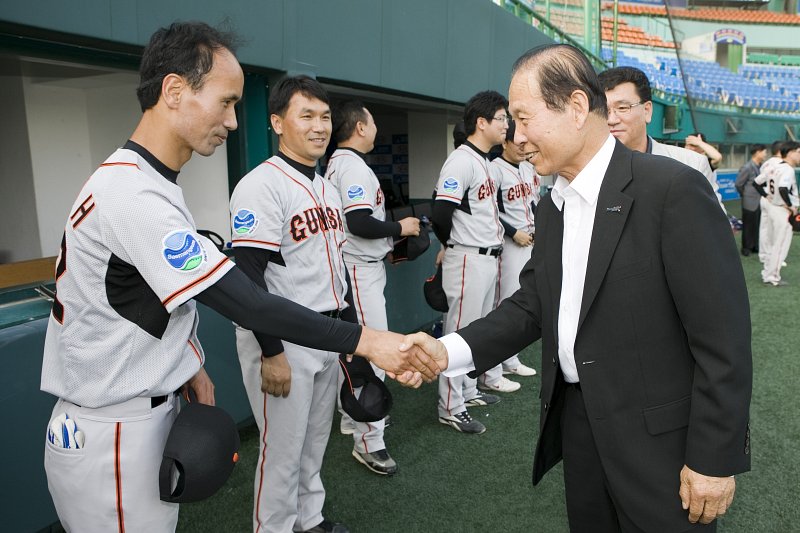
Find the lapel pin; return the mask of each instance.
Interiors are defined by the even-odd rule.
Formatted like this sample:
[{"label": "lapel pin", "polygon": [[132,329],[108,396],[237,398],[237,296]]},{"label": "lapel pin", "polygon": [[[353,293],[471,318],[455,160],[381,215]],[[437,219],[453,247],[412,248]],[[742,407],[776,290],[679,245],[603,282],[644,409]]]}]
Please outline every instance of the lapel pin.
[{"label": "lapel pin", "polygon": [[611,207],[608,207],[606,208],[606,212],[613,212],[620,213],[622,209],[622,206],[615,206]]}]

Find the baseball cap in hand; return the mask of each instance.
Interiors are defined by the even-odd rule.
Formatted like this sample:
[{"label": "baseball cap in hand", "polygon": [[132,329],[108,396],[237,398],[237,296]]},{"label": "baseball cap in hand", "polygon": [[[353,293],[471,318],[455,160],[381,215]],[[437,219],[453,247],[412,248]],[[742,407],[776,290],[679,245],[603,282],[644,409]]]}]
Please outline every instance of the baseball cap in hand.
[{"label": "baseball cap in hand", "polygon": [[[348,363],[346,354],[340,354],[339,362],[344,374],[344,380],[340,392],[341,408],[354,420],[360,422],[373,422],[384,419],[392,407],[393,401],[392,395],[382,380],[376,376],[370,363],[362,357],[355,356]],[[356,397],[354,389],[361,387],[360,394]]]},{"label": "baseball cap in hand", "polygon": [[788,219],[793,231],[796,232],[800,232],[800,213],[796,214],[790,214]]},{"label": "baseball cap in hand", "polygon": [[436,273],[424,282],[423,290],[425,299],[430,307],[437,311],[443,312],[447,312],[449,309],[447,298],[442,286],[442,265],[440,264],[437,269]]},{"label": "baseball cap in hand", "polygon": [[[191,393],[192,401],[184,407],[174,421],[166,442],[159,474],[160,500],[175,503],[185,503],[198,501],[209,497],[226,483],[238,459],[238,452],[240,444],[239,436],[235,423],[229,414],[221,408],[202,404]],[[173,482],[177,472],[177,483]]]}]

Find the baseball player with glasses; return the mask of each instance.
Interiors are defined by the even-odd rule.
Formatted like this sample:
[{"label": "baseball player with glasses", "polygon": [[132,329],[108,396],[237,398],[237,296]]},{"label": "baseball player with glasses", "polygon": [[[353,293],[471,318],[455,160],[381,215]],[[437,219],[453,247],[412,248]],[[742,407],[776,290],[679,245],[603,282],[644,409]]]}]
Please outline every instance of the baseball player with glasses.
[{"label": "baseball player with glasses", "polygon": [[[501,255],[504,231],[499,219],[496,199],[497,183],[491,169],[487,152],[504,141],[508,126],[507,99],[495,91],[484,91],[473,96],[466,104],[464,114],[466,141],[451,153],[442,167],[436,189],[432,217],[434,232],[444,247],[442,263],[442,283],[449,307],[444,326],[444,333],[450,333],[485,315],[494,308],[497,277],[498,259]],[[453,378],[440,377],[438,411],[439,421],[461,432],[477,434],[485,432],[485,426],[470,416],[466,406],[479,406],[499,402],[499,396],[478,391],[476,380],[463,375]],[[502,369],[499,365],[480,377],[482,386],[492,391],[513,392],[521,385],[502,376]]]},{"label": "baseball player with glasses", "polygon": [[[337,190],[343,207],[346,240],[341,251],[350,279],[358,322],[378,330],[388,329],[384,292],[386,284],[386,272],[383,260],[393,247],[393,238],[420,234],[420,220],[411,216],[397,221],[386,221],[385,202],[378,178],[365,161],[366,154],[373,150],[378,128],[372,115],[362,102],[350,100],[335,106],[333,116],[333,135],[337,148],[329,159],[325,177]],[[353,457],[374,473],[392,476],[397,470],[396,462],[388,453],[383,437],[385,420],[373,422],[356,422],[342,410],[342,427],[351,428],[354,441]],[[383,380],[384,373],[378,368],[374,368],[376,375]],[[340,371],[339,384],[345,379]]]},{"label": "baseball player with glasses", "polygon": [[[497,201],[500,221],[504,230],[503,243],[503,253],[498,260],[498,275],[497,298],[498,303],[507,298],[519,289],[519,276],[525,264],[530,260],[534,239],[534,212],[540,198],[540,179],[533,166],[528,160],[523,145],[514,142],[515,122],[510,121],[503,145],[502,155],[492,160],[491,169],[495,173],[497,184]],[[536,375],[536,370],[523,364],[517,354],[502,363],[503,373],[524,377]]]},{"label": "baseball player with glasses", "polygon": [[202,23],[176,23],[155,32],[143,53],[137,94],[144,113],[132,137],[90,176],[70,211],[56,266],[56,295],[48,325],[43,358],[41,389],[58,397],[45,436],[44,464],[50,492],[64,530],[80,532],[131,531],[174,532],[178,518],[178,505],[159,500],[159,469],[167,435],[180,407],[175,391],[191,388],[199,402],[214,405],[214,385],[203,368],[206,356],[197,338],[198,319],[195,299],[244,326],[317,348],[363,354],[388,371],[412,378],[411,364],[425,365],[419,357],[405,358],[397,351],[404,337],[334,320],[262,290],[197,231],[177,181],[178,173],[194,152],[210,156],[237,126],[234,104],[241,98],[244,75],[234,55],[234,37]]}]

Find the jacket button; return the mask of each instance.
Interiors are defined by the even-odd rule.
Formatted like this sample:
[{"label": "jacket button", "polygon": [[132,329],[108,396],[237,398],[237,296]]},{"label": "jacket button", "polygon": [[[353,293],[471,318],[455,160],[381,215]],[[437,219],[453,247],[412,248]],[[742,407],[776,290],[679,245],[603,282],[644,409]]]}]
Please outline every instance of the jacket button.
[{"label": "jacket button", "polygon": [[553,366],[557,365],[556,364],[556,361],[554,357],[553,356],[552,361]]},{"label": "jacket button", "polygon": [[548,410],[549,406],[550,405],[546,402],[545,401],[544,408],[546,410]]}]

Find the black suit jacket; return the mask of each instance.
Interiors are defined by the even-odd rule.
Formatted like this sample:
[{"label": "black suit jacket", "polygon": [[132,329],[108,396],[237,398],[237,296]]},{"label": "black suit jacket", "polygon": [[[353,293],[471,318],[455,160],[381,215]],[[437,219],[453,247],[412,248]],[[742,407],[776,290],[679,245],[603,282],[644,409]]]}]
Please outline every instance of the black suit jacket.
[{"label": "black suit jacket", "polygon": [[[574,353],[588,416],[609,484],[630,517],[647,529],[667,531],[674,516],[687,521],[678,497],[679,473],[684,464],[705,475],[726,476],[749,470],[749,406],[752,382],[749,304],[741,264],[731,229],[708,182],[700,173],[672,159],[634,152],[617,143],[598,198]],[[458,332],[472,348],[476,376],[540,338],[542,342],[540,435],[534,458],[533,483],[561,459],[558,322],[562,274],[563,216],[548,195],[537,207],[537,233],[533,256],[520,275],[521,288],[489,315]]]}]

